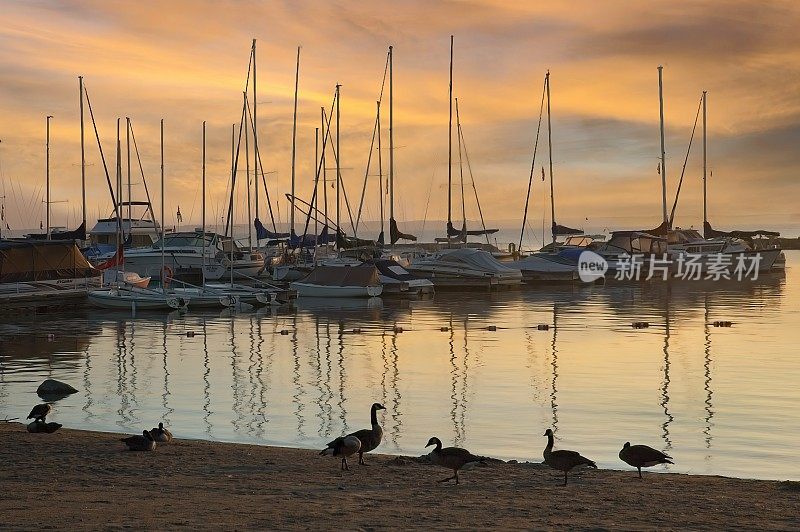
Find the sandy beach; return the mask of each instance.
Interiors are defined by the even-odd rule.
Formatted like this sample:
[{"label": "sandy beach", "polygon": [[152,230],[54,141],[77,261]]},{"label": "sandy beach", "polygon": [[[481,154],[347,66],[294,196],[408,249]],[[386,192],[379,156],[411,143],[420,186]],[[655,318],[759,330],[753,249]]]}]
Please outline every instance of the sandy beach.
[{"label": "sandy beach", "polygon": [[725,528],[792,529],[800,528],[800,490],[797,485],[784,482],[652,473],[639,480],[634,471],[586,470],[571,476],[569,486],[561,487],[561,475],[538,464],[497,463],[462,473],[460,485],[436,483],[449,472],[417,458],[367,454],[367,465],[361,466],[351,459],[351,471],[339,471],[339,460],[308,450],[187,440],[159,445],[155,452],[126,452],[117,434],[62,429],[54,434],[29,434],[19,423],[0,423],[0,486],[0,526],[14,528],[252,528],[267,529],[486,528],[717,529]]}]

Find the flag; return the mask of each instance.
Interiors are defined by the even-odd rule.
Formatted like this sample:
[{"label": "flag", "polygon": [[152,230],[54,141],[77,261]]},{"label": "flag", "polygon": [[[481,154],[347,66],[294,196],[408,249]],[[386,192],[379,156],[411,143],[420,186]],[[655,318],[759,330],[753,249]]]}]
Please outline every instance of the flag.
[{"label": "flag", "polygon": [[123,245],[120,245],[117,251],[113,257],[95,267],[99,270],[104,270],[115,267],[124,263],[124,256]]},{"label": "flag", "polygon": [[545,179],[545,172],[544,167],[541,168],[542,172],[542,180],[544,183]]},{"label": "flag", "polygon": [[660,162],[657,167],[657,172],[660,176],[661,165]]},{"label": "flag", "polygon": [[43,230],[43,223],[44,222],[40,221],[40,230]]},{"label": "flag", "polygon": [[176,215],[178,223],[182,223],[182,216],[179,205],[177,211]]}]

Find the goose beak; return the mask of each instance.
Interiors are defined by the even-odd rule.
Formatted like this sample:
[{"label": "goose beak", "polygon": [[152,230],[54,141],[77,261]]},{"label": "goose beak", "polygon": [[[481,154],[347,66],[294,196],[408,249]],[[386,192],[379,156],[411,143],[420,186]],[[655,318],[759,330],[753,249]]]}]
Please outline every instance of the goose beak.
[{"label": "goose beak", "polygon": [[431,438],[426,445],[425,447],[427,447],[435,445],[435,443]]}]

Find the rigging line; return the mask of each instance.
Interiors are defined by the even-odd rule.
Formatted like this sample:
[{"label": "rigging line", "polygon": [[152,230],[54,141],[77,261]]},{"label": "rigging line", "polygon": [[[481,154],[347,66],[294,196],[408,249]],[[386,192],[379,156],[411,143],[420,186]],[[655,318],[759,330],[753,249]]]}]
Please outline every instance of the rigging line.
[{"label": "rigging line", "polygon": [[88,90],[84,83],[84,93],[87,103],[100,154],[102,163],[110,194],[114,208],[114,212],[117,219],[117,225],[119,230],[121,231],[121,222],[119,210],[116,198],[115,197],[107,165],[95,120],[93,113],[93,109],[90,100]]},{"label": "rigging line", "polygon": [[689,142],[685,158],[683,165],[679,182],[671,212],[669,222],[670,228],[672,225],[682,184],[693,140],[695,134],[703,100],[701,98],[696,115]]},{"label": "rigging line", "polygon": [[469,158],[465,140],[463,134],[463,129],[459,126],[459,134],[461,138],[461,143],[463,146],[464,153],[467,164],[468,170],[472,184],[483,230],[486,238],[487,244],[491,245],[489,235],[485,232],[487,231],[477,190],[476,185],[471,167],[470,159]]},{"label": "rigging line", "polygon": [[155,227],[158,225],[156,221],[152,206],[151,199],[145,176],[141,159],[136,141],[132,123],[132,120],[130,124],[131,137],[133,141],[134,149],[137,158],[138,164],[143,182],[146,195],[148,202],[148,209],[150,213],[151,219]]},{"label": "rigging line", "polygon": [[461,131],[461,126],[459,116],[458,98],[455,98],[456,119],[457,125],[457,132],[458,152],[459,164],[460,180],[462,212],[462,230],[466,230],[466,221],[465,202],[463,173],[462,154],[462,147],[460,131]]},{"label": "rigging line", "polygon": [[529,180],[522,225],[520,235],[519,248],[521,250],[527,216],[530,196],[535,170],[535,163],[543,115],[545,95],[545,89],[543,84],[542,97],[540,107],[540,111],[535,140]]},{"label": "rigging line", "polygon": [[430,203],[431,194],[434,180],[436,171],[436,169],[434,168],[429,186],[426,203],[423,217],[423,221],[421,231],[421,233],[424,233],[428,210]]},{"label": "rigging line", "polygon": [[387,56],[385,64],[385,67],[380,90],[379,97],[378,101],[382,102],[383,93],[384,93],[385,84],[387,76],[389,63],[389,55],[390,55],[387,51]]},{"label": "rigging line", "polygon": [[380,110],[380,99],[377,104],[378,108],[376,115],[369,152],[365,172],[364,180],[358,212],[355,225],[355,236],[357,232],[361,217],[364,201],[372,156],[379,122]]},{"label": "rigging line", "polygon": [[[325,131],[323,137],[322,150],[315,174],[315,185],[311,201],[308,203],[312,206],[316,205],[316,203],[318,192],[318,186],[317,186],[320,176],[324,169],[325,157],[325,151],[329,142],[331,121],[334,107],[336,100],[336,92],[334,92],[331,105],[331,111],[326,117],[323,108],[323,116],[325,120]],[[304,239],[307,234],[310,223],[312,209],[309,209],[304,228]],[[327,187],[327,183],[323,183],[323,187]],[[336,227],[337,234],[340,228]]]},{"label": "rigging line", "polygon": [[[225,234],[227,237],[229,224],[230,224],[231,234],[231,240],[233,241],[234,237],[233,232],[233,227],[234,221],[232,216],[233,212],[236,176],[238,168],[239,156],[244,125],[246,108],[246,92],[245,94],[245,99],[242,108],[242,114],[240,122],[238,139],[237,143],[232,167],[231,184],[231,191],[226,221]],[[233,244],[231,248],[233,251]]]},{"label": "rigging line", "polygon": [[[256,144],[254,148],[258,162],[259,170],[264,188],[268,208],[274,233],[278,231],[277,230],[274,216],[269,192],[267,186],[265,174],[263,169],[262,158],[261,160],[260,150]],[[246,102],[246,105],[248,117],[248,122],[251,126],[252,131],[254,136],[256,134],[255,127],[253,123],[253,117],[250,109],[249,98]],[[256,179],[256,189],[257,187],[258,179]]]}]

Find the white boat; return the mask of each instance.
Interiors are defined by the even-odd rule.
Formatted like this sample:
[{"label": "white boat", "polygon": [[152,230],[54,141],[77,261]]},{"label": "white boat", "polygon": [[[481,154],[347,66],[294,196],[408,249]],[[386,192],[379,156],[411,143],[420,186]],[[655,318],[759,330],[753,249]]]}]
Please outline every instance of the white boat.
[{"label": "white boat", "polygon": [[308,275],[299,281],[291,283],[291,288],[297,291],[298,297],[339,298],[374,297],[382,295],[383,287],[379,281],[377,267],[370,265],[360,265],[358,266],[320,266],[316,268]]},{"label": "white boat", "polygon": [[707,265],[721,261],[730,266],[725,271],[732,272],[737,266],[747,268],[754,261],[758,261],[758,272],[762,273],[770,271],[782,252],[779,248],[761,249],[754,249],[740,238],[728,237],[703,238],[697,230],[676,228],[669,231],[667,239],[669,254],[675,258],[682,255],[688,257],[693,255],[698,257],[698,262],[704,267],[703,274]]},{"label": "white boat", "polygon": [[105,289],[91,291],[88,296],[90,303],[101,308],[114,309],[129,309],[134,312],[138,310],[179,310],[186,309],[189,303],[189,299],[180,295],[165,293],[160,291],[130,287],[114,287]]},{"label": "white boat", "polygon": [[[203,231],[190,231],[173,233],[165,235],[163,243],[160,239],[149,247],[126,250],[124,256],[124,271],[133,271],[144,277],[161,280],[163,274],[165,278],[181,277],[180,272],[204,272],[206,280],[216,280],[229,278],[231,274],[231,245],[233,245],[233,271],[234,279],[258,276],[264,268],[263,256],[257,252],[243,252],[228,238],[212,233],[205,233],[205,257],[203,253]],[[162,271],[162,244],[164,262]]]},{"label": "white boat", "polygon": [[89,240],[90,248],[98,260],[102,260],[105,255],[113,255],[117,246],[117,232],[121,228],[122,232],[129,240],[125,246],[129,248],[151,247],[158,239],[160,234],[160,226],[154,217],[151,204],[146,201],[131,201],[129,202],[120,202],[118,207],[121,213],[125,211],[127,206],[130,213],[133,207],[144,207],[144,211],[138,216],[120,217],[119,222],[115,213],[108,217],[99,219],[89,232]]},{"label": "white boat", "polygon": [[482,250],[470,248],[458,248],[439,251],[432,254],[414,259],[408,268],[411,273],[430,280],[436,288],[483,288],[496,289],[521,285],[523,279],[522,272],[518,269],[509,267],[498,261],[489,253]]}]

